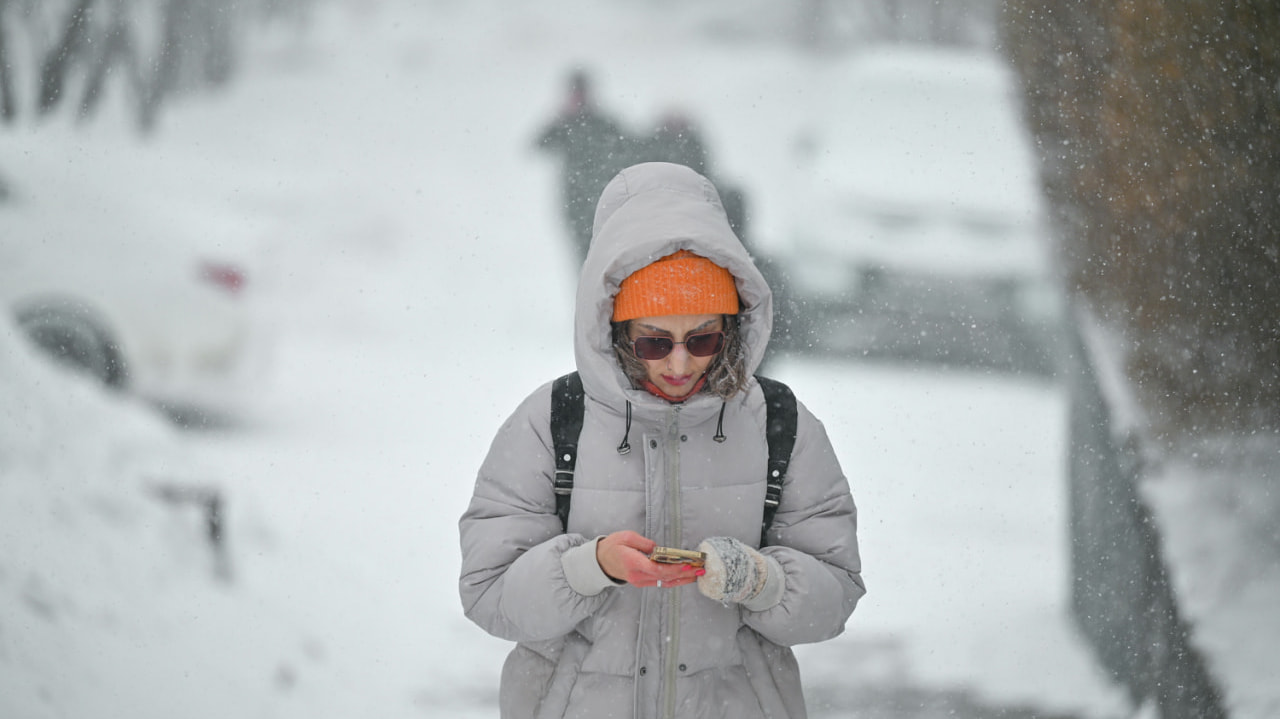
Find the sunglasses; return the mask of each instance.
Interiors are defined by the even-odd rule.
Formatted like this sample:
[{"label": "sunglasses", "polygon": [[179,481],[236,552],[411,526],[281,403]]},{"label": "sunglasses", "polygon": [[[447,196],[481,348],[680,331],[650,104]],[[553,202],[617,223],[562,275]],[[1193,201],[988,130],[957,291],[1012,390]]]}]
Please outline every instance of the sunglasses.
[{"label": "sunglasses", "polygon": [[719,331],[689,335],[683,342],[675,342],[670,337],[652,336],[643,336],[635,338],[632,342],[633,351],[636,357],[643,360],[660,360],[666,358],[674,349],[676,345],[684,345],[689,354],[696,357],[705,357],[717,354],[724,346],[724,331]]}]

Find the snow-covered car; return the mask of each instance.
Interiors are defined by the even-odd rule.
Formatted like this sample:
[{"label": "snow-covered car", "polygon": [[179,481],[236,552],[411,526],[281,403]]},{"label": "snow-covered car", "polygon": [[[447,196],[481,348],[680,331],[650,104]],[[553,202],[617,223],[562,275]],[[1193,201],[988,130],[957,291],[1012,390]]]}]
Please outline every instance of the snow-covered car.
[{"label": "snow-covered car", "polygon": [[252,303],[254,254],[247,238],[234,236],[236,231],[198,217],[185,222],[164,208],[166,200],[153,195],[141,196],[127,177],[104,182],[100,172],[84,167],[11,156],[4,164],[11,192],[0,204],[0,304],[10,312],[27,337],[46,353],[108,385],[152,401],[183,420],[192,421],[200,417],[234,417],[261,382],[266,368],[267,340]]},{"label": "snow-covered car", "polygon": [[783,259],[795,315],[805,319],[802,346],[964,364],[1026,365],[1044,360],[1044,342],[1059,311],[1041,202],[1027,132],[1021,127],[1012,74],[996,55],[968,51],[904,47],[873,51],[824,67],[814,79],[821,99],[803,136],[789,224],[791,235]]}]

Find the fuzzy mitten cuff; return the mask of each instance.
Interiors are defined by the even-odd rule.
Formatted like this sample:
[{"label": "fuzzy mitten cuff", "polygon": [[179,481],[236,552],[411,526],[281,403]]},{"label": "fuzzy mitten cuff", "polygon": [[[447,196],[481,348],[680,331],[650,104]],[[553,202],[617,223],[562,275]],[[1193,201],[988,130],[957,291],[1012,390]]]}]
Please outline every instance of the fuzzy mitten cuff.
[{"label": "fuzzy mitten cuff", "polygon": [[710,599],[727,603],[742,603],[752,599],[761,592],[769,578],[769,565],[764,555],[733,537],[711,537],[699,544],[698,550],[706,553],[705,573],[697,578],[698,590]]}]

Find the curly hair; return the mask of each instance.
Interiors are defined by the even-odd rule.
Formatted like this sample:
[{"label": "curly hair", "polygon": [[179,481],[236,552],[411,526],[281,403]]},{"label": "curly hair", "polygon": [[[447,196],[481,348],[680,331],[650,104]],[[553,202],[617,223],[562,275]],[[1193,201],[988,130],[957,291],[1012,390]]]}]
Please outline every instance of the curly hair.
[{"label": "curly hair", "polygon": [[[728,399],[745,387],[749,376],[746,366],[747,355],[740,330],[738,316],[725,314],[722,318],[725,341],[723,349],[713,358],[706,371],[707,380],[700,391]],[[648,376],[646,368],[642,361],[634,355],[629,332],[631,320],[611,323],[614,353],[624,373],[632,383],[633,387],[641,387]]]}]

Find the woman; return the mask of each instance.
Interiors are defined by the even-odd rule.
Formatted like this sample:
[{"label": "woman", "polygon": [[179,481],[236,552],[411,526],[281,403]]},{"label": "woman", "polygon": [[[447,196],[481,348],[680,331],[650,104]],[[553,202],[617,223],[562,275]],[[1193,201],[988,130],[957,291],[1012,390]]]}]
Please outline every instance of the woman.
[{"label": "woman", "polygon": [[[863,592],[854,503],[823,426],[799,404],[797,436],[780,503],[765,548],[760,545],[767,455],[764,399],[752,373],[762,358],[771,328],[771,292],[732,230],[711,182],[684,166],[650,162],[626,169],[609,182],[598,203],[592,241],[577,293],[575,355],[586,398],[567,533],[556,513],[550,415],[551,383],[529,396],[500,430],[480,470],[471,504],[460,521],[463,562],[460,590],[466,615],[491,634],[517,643],[503,668],[500,704],[502,717],[805,717],[800,680],[789,646],[838,636]],[[647,557],[656,545],[705,551],[706,567],[660,564]]]}]

